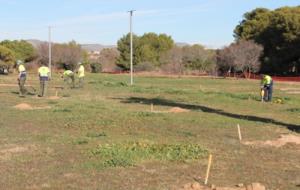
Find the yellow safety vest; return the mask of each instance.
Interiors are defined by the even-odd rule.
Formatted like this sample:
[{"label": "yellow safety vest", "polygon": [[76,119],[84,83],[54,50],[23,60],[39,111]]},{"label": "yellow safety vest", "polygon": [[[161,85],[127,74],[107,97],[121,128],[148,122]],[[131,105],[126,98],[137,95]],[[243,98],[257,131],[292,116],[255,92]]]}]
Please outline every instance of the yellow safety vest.
[{"label": "yellow safety vest", "polygon": [[80,65],[79,69],[78,70],[78,74],[79,76],[77,77],[81,78],[85,76],[85,70],[83,65]]},{"label": "yellow safety vest", "polygon": [[263,79],[263,83],[262,81],[263,85],[267,85],[271,84],[272,80],[272,79],[269,75],[265,75]]},{"label": "yellow safety vest", "polygon": [[25,67],[22,63],[21,65],[19,65],[18,69],[19,73],[24,72],[26,71]]},{"label": "yellow safety vest", "polygon": [[65,70],[67,71],[64,71],[63,75],[65,76],[69,76],[73,75],[73,71],[69,70]]},{"label": "yellow safety vest", "polygon": [[48,67],[44,66],[43,66],[39,68],[38,71],[40,77],[48,77],[48,75],[50,72]]}]

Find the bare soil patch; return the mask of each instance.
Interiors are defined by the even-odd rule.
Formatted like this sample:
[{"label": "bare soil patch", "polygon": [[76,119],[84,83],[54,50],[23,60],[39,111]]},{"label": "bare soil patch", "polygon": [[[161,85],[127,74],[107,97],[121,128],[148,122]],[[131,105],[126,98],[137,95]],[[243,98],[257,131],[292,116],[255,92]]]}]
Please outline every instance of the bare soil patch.
[{"label": "bare soil patch", "polygon": [[190,112],[190,110],[177,107],[173,107],[175,108],[172,108],[168,111],[171,113],[179,113]]},{"label": "bare soil patch", "polygon": [[288,92],[286,93],[288,94],[300,94],[300,91],[290,91]]},{"label": "bare soil patch", "polygon": [[179,107],[174,107],[166,111],[153,111],[151,112],[158,113],[183,113],[190,112],[190,110],[181,108]]},{"label": "bare soil patch", "polygon": [[181,188],[178,190],[266,190],[265,186],[259,183],[253,183],[249,185],[245,186],[243,184],[239,185],[236,187],[218,187],[214,185],[213,185],[210,187],[204,186],[198,183],[199,182],[195,182],[193,183],[188,183],[186,184]]},{"label": "bare soil patch", "polygon": [[280,88],[281,91],[300,91],[300,88]]},{"label": "bare soil patch", "polygon": [[49,109],[52,107],[48,106],[44,106],[36,107],[29,105],[31,104],[24,103],[20,103],[22,104],[19,104],[13,107],[16,109],[21,110],[34,110],[45,109]]},{"label": "bare soil patch", "polygon": [[300,145],[300,136],[292,135],[281,135],[277,140],[261,141],[249,141],[241,142],[246,145],[262,146],[266,146],[281,147],[287,144],[293,144]]},{"label": "bare soil patch", "polygon": [[14,145],[7,145],[4,147],[0,148],[0,160],[9,160],[13,155],[23,153],[30,151],[30,150],[35,148],[35,146],[31,145],[24,146]]},{"label": "bare soil patch", "polygon": [[53,100],[57,100],[61,98],[58,96],[51,96],[47,99]]}]

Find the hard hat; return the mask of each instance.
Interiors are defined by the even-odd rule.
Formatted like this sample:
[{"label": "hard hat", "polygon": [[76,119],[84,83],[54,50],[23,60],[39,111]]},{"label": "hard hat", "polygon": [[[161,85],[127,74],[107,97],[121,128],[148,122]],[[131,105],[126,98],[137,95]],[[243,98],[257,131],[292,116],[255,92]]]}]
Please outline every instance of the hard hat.
[{"label": "hard hat", "polygon": [[81,65],[83,63],[79,62],[78,61],[78,65]]},{"label": "hard hat", "polygon": [[17,60],[16,64],[17,62],[17,65],[19,65],[23,63],[21,60]]}]

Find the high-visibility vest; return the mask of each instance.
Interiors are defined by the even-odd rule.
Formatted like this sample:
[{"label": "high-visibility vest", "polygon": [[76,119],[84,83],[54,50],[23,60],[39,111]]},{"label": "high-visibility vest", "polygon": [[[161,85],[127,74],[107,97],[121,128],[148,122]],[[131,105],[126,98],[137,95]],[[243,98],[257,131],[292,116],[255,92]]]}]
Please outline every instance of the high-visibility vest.
[{"label": "high-visibility vest", "polygon": [[263,79],[263,85],[270,85],[272,81],[272,79],[269,75],[265,75]]},{"label": "high-visibility vest", "polygon": [[26,70],[24,65],[22,64],[20,65],[19,65],[18,69],[19,73],[25,72]]},{"label": "high-visibility vest", "polygon": [[74,74],[73,71],[69,70],[65,70],[67,71],[64,71],[63,75],[66,76],[70,76]]},{"label": "high-visibility vest", "polygon": [[44,66],[43,66],[39,68],[38,71],[40,77],[48,77],[48,75],[50,72],[48,67]]},{"label": "high-visibility vest", "polygon": [[80,66],[78,70],[78,77],[81,78],[85,76],[85,70],[83,65],[80,65]]}]

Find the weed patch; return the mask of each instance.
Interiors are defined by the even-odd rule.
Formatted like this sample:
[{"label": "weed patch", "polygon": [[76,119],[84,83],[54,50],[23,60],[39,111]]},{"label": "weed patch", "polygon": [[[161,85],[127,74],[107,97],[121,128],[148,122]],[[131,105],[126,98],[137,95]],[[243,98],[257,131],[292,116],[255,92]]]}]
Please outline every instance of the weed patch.
[{"label": "weed patch", "polygon": [[287,109],[287,111],[295,113],[300,113],[300,108],[290,108],[292,109]]},{"label": "weed patch", "polygon": [[100,145],[96,148],[91,151],[93,156],[99,156],[103,167],[121,167],[132,166],[136,164],[134,163],[141,162],[147,160],[177,161],[181,161],[196,160],[202,157],[207,154],[207,150],[203,149],[201,146],[194,144],[153,144],[137,142],[129,142],[131,143],[114,144],[110,144]]},{"label": "weed patch", "polygon": [[84,138],[80,139],[77,139],[73,141],[73,144],[77,145],[81,145],[88,144],[88,140]]},{"label": "weed patch", "polygon": [[88,132],[86,136],[90,138],[97,138],[101,137],[105,137],[108,135],[104,132],[99,132],[101,133],[97,132],[99,133],[95,132],[89,132],[89,134]]},{"label": "weed patch", "polygon": [[54,112],[58,112],[69,113],[72,111],[70,109],[64,108],[62,109],[56,109],[52,111]]}]

